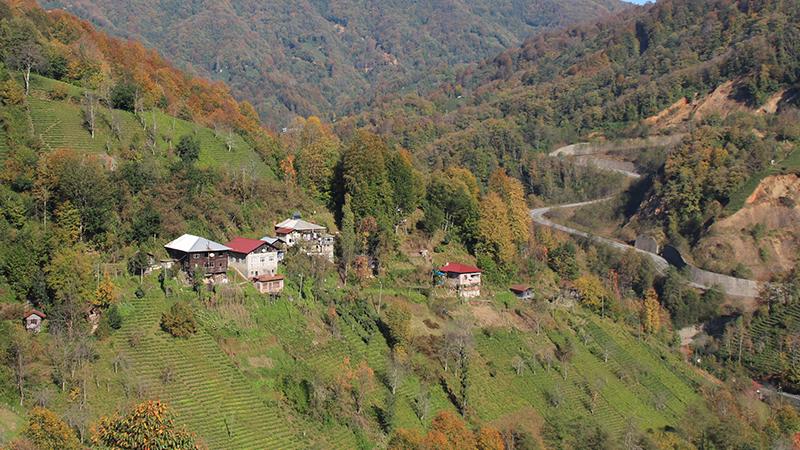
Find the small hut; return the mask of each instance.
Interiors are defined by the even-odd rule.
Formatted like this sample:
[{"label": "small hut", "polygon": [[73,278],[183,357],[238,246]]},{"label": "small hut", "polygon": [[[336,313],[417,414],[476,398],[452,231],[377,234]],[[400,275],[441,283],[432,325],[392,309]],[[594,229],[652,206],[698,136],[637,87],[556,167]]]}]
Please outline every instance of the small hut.
[{"label": "small hut", "polygon": [[279,274],[273,275],[265,274],[260,276],[253,278],[255,288],[262,294],[278,294],[283,291],[285,277]]},{"label": "small hut", "polygon": [[509,289],[518,299],[529,300],[533,298],[534,296],[533,290],[530,286],[522,284],[511,285]]},{"label": "small hut", "polygon": [[26,330],[31,332],[38,333],[41,331],[42,322],[47,316],[42,312],[38,310],[34,309],[30,309],[25,312],[23,319]]}]

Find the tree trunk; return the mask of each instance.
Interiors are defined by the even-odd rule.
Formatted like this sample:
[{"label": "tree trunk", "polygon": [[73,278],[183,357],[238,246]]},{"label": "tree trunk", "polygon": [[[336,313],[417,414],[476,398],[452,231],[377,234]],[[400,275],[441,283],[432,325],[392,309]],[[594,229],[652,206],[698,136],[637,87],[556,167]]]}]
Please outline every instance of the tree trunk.
[{"label": "tree trunk", "polygon": [[32,68],[32,64],[27,64],[25,67],[24,74],[25,92],[25,96],[29,96],[30,84],[30,76]]},{"label": "tree trunk", "polygon": [[17,366],[17,383],[20,396],[20,406],[23,406],[24,398],[24,372],[23,357],[23,353],[21,349],[17,349],[17,356],[16,360]]}]

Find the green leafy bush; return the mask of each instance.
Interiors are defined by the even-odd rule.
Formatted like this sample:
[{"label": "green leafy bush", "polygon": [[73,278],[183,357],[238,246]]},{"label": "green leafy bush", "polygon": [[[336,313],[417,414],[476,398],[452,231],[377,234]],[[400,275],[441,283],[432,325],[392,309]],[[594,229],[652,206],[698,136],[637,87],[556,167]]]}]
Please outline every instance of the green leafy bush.
[{"label": "green leafy bush", "polygon": [[189,337],[197,332],[197,324],[192,311],[188,304],[180,302],[173,305],[170,310],[162,314],[160,325],[163,330],[175,337]]}]

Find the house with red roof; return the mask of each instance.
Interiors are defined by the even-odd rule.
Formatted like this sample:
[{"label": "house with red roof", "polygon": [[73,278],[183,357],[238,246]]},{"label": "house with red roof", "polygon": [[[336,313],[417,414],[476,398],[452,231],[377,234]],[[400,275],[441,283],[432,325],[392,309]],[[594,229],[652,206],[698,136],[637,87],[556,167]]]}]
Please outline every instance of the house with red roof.
[{"label": "house with red roof", "polygon": [[224,245],[229,248],[228,255],[228,265],[236,270],[246,279],[252,279],[264,275],[273,275],[277,272],[278,258],[278,254],[270,244],[264,240],[236,237]]},{"label": "house with red roof", "polygon": [[465,298],[474,298],[480,296],[481,275],[482,271],[478,268],[474,266],[458,263],[449,262],[438,270],[445,275],[445,280],[444,284],[453,292],[460,297]]}]

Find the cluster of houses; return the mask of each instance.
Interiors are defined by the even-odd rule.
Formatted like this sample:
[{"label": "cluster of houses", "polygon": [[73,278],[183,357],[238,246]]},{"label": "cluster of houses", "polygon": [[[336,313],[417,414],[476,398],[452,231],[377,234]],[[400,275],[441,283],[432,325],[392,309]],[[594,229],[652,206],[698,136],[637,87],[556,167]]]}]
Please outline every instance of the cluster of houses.
[{"label": "cluster of houses", "polygon": [[[278,265],[285,257],[287,248],[298,246],[304,254],[321,257],[334,261],[334,237],[328,233],[325,227],[302,220],[299,215],[275,225],[275,236],[266,236],[260,239],[236,237],[224,245],[199,236],[185,234],[164,246],[170,258],[165,263],[166,267],[176,267],[190,276],[200,273],[202,277],[226,284],[228,269],[234,270],[242,277],[250,281],[261,294],[279,294],[284,288],[284,276],[278,273]],[[455,262],[449,262],[433,273],[441,280],[441,284],[453,295],[466,300],[481,296],[481,269],[474,266]],[[39,310],[30,309],[24,312],[23,320],[26,330],[39,333],[46,315]],[[513,285],[509,289],[518,299],[533,299],[533,291],[528,285]]]},{"label": "cluster of houses", "polygon": [[224,244],[218,243],[202,237],[186,234],[168,243],[164,246],[170,258],[168,266],[176,266],[192,277],[199,271],[205,277],[221,283],[226,283],[228,269],[234,270],[242,277],[252,281],[260,293],[275,294],[282,292],[284,285],[284,277],[278,273],[278,263],[284,260],[287,248],[298,247],[302,253],[312,256],[323,257],[333,262],[334,258],[334,237],[327,233],[326,227],[303,220],[296,214],[292,218],[275,225],[275,236],[266,236],[260,239],[237,237]]}]

